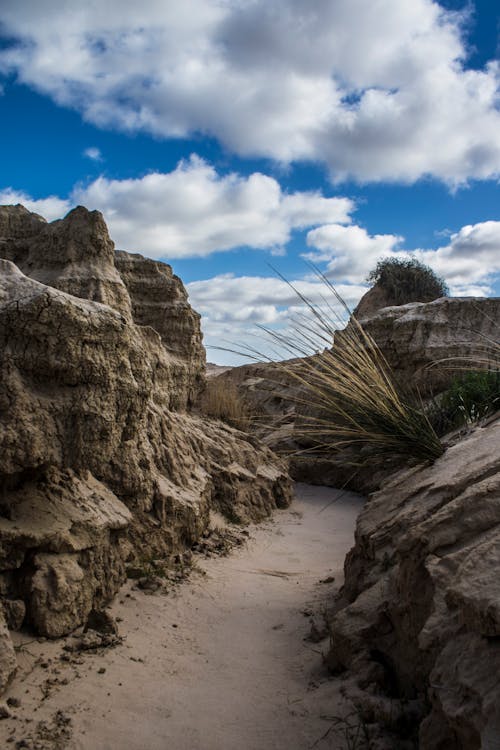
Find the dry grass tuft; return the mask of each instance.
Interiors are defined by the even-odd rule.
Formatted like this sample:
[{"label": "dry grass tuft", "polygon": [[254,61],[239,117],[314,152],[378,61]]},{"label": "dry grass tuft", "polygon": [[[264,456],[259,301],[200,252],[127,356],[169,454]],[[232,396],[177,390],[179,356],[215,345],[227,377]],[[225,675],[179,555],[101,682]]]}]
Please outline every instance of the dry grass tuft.
[{"label": "dry grass tuft", "polygon": [[[293,362],[283,362],[280,367],[299,384],[303,395],[298,400],[304,415],[298,428],[298,438],[314,441],[315,447],[337,450],[350,446],[363,448],[364,457],[404,456],[423,461],[433,461],[443,453],[444,449],[425,413],[419,398],[404,390],[397,384],[390,367],[374,340],[352,315],[346,329],[338,331],[338,318],[331,303],[319,307],[295,290],[309,311],[309,318],[298,320],[288,334],[266,331],[285,352],[302,358]],[[320,275],[331,295],[350,314],[345,303],[328,280]]]},{"label": "dry grass tuft", "polygon": [[251,420],[248,408],[244,401],[239,394],[235,384],[219,377],[214,377],[207,380],[206,388],[201,399],[201,410],[204,415],[223,421],[231,426],[246,432],[250,428]]}]

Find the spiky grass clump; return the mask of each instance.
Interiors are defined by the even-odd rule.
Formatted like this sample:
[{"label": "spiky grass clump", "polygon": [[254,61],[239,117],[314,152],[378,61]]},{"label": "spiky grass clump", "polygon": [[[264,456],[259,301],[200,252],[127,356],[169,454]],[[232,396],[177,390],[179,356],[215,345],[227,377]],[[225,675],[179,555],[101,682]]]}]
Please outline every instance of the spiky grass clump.
[{"label": "spiky grass clump", "polygon": [[[410,457],[422,461],[433,461],[443,453],[444,449],[418,400],[398,385],[388,363],[374,340],[352,315],[345,330],[338,331],[338,316],[332,314],[334,307],[326,299],[321,307],[308,300],[290,284],[309,311],[309,319],[297,320],[288,335],[267,330],[275,342],[286,352],[302,358],[280,364],[284,371],[300,385],[301,396],[297,398],[304,416],[299,422],[297,437],[313,441],[316,449],[323,448],[337,450],[351,446],[362,448],[364,457]],[[350,314],[346,304],[326,277],[320,276],[335,300]]]}]

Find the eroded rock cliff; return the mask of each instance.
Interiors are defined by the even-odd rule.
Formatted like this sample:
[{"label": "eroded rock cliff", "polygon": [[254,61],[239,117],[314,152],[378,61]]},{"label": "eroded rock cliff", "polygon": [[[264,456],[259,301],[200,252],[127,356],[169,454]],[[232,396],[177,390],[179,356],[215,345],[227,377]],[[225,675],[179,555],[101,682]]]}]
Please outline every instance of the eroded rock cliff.
[{"label": "eroded rock cliff", "polygon": [[365,722],[385,718],[384,747],[406,747],[398,731],[410,728],[420,721],[419,746],[424,750],[476,750],[495,746],[489,743],[500,736],[500,526],[500,418],[487,426],[476,429],[465,439],[450,448],[434,465],[400,473],[371,498],[358,518],[355,546],[346,559],[344,595],[349,603],[338,612],[331,623],[331,649],[329,660],[332,669],[352,677],[351,691]]},{"label": "eroded rock cliff", "polygon": [[[181,283],[168,269],[134,256],[130,261],[122,254],[115,266],[114,248],[101,215],[79,207],[62,220],[49,224],[19,207],[0,208],[0,226],[5,232],[0,249],[0,305],[0,592],[9,626],[29,625],[42,636],[57,637],[84,623],[91,612],[108,602],[124,580],[125,563],[146,557],[168,557],[189,548],[207,528],[211,509],[219,511],[234,521],[258,520],[289,501],[288,475],[270,451],[257,448],[244,435],[221,424],[186,414],[185,409],[198,386],[203,359],[198,316],[191,310]],[[0,623],[0,691],[15,664],[2,619]],[[141,279],[148,289],[141,292]]]},{"label": "eroded rock cliff", "polygon": [[[205,355],[200,327],[200,315],[193,310],[189,304],[187,294],[180,278],[174,275],[169,265],[146,258],[140,255],[117,251],[115,255],[115,264],[131,298],[133,319],[138,325],[151,327],[160,334],[162,341],[172,360],[172,367],[177,367],[181,373],[186,366],[189,385],[187,395],[189,405],[194,402],[203,383],[205,364]],[[186,398],[186,394],[180,394],[180,403]]]},{"label": "eroded rock cliff", "polygon": [[402,383],[410,383],[424,395],[438,393],[446,389],[457,372],[457,364],[463,365],[464,361],[476,362],[492,356],[492,342],[497,341],[500,328],[500,298],[450,298],[444,297],[429,303],[411,303],[406,305],[387,307],[359,319],[363,326],[373,337],[396,375]]}]

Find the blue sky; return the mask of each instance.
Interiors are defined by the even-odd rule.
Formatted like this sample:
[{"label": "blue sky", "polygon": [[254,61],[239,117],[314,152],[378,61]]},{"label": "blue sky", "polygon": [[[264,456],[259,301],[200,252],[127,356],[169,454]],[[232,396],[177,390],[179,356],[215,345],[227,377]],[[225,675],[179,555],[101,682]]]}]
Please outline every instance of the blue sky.
[{"label": "blue sky", "polygon": [[[118,247],[169,261],[187,285],[193,306],[202,313],[206,343],[244,342],[255,324],[286,325],[298,303],[269,267],[270,262],[314,299],[320,292],[304,261],[310,259],[326,272],[352,306],[365,289],[365,277],[380,257],[413,253],[444,277],[454,294],[500,295],[500,222],[498,194],[500,167],[500,118],[499,13],[497,3],[418,0],[190,0],[181,2],[116,0],[80,4],[56,0],[3,0],[0,10],[0,203],[21,202],[53,221],[79,202],[102,211]],[[235,361],[232,356],[210,349],[211,361]]]}]

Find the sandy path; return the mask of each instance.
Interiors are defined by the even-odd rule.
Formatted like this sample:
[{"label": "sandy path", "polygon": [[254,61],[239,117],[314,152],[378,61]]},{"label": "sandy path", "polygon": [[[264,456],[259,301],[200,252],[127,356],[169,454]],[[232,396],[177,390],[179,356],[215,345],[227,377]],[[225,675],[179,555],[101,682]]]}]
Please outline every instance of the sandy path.
[{"label": "sandy path", "polygon": [[[12,747],[69,748],[76,750],[304,750],[320,739],[330,725],[323,715],[338,714],[342,709],[338,683],[329,679],[322,665],[321,650],[325,651],[329,640],[316,644],[303,640],[310,630],[311,611],[318,626],[322,623],[320,614],[340,584],[345,553],[352,545],[355,519],[362,499],[347,493],[326,507],[339,493],[332,489],[298,485],[294,503],[288,510],[277,512],[272,520],[252,529],[249,543],[226,558],[202,559],[200,563],[207,575],[196,573],[173,594],[149,596],[126,585],[111,611],[121,619],[120,630],[127,636],[124,644],[100,654],[84,654],[79,665],[59,661],[61,643],[31,643],[19,652],[21,672],[7,695],[21,700],[21,706],[11,710],[16,717],[0,722],[0,746]],[[46,732],[38,721],[52,722],[58,709],[71,719],[69,740],[62,725]],[[344,745],[333,731],[316,748],[340,748]],[[328,576],[336,577],[333,583],[318,582]]]}]

